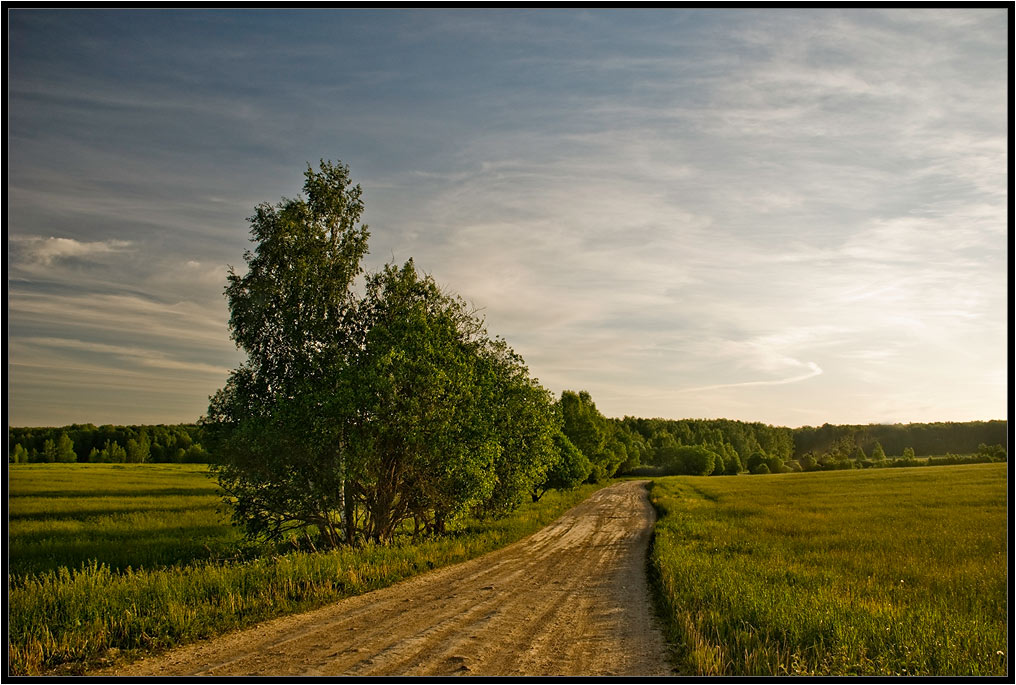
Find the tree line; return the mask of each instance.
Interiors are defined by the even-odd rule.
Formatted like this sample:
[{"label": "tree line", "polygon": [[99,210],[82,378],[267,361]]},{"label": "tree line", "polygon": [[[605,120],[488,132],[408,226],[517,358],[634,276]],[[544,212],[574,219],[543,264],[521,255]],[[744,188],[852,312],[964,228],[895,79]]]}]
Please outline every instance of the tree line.
[{"label": "tree line", "polygon": [[806,426],[794,430],[794,457],[799,458],[810,452],[814,454],[851,454],[858,448],[870,453],[878,442],[886,455],[901,456],[909,446],[917,456],[942,455],[949,453],[968,454],[976,452],[981,444],[1007,444],[1007,422],[1003,420],[986,421],[853,425],[833,425],[827,424],[817,427]]},{"label": "tree line", "polygon": [[8,429],[9,463],[107,463],[111,462],[130,463],[162,462],[175,463],[207,463],[210,458],[201,443],[203,438],[201,429],[197,424],[116,426],[114,425],[73,424],[63,427],[12,427]]},{"label": "tree line", "polygon": [[[830,470],[879,466],[936,465],[1005,460],[1006,420],[933,423],[807,426],[795,429],[731,420],[608,418],[598,412],[588,391],[565,391],[555,402],[554,412],[561,418],[562,428],[552,438],[561,457],[548,469],[548,479],[533,487],[534,500],[550,489],[637,472],[641,468],[677,471],[678,447],[704,446],[714,453],[714,471],[728,473],[751,472],[762,455],[771,473],[775,470]],[[73,424],[61,427],[10,427],[8,433],[10,463],[97,463],[110,462],[209,463],[215,457],[204,448],[204,429],[196,424],[115,426],[111,425]],[[715,464],[723,460],[722,470]]]},{"label": "tree line", "polygon": [[724,419],[706,420],[686,419],[676,420],[627,417],[611,420],[618,431],[629,434],[629,443],[638,443],[641,466],[629,462],[624,472],[645,474],[728,475],[739,473],[784,473],[788,472],[1004,461],[1007,457],[1006,421],[852,425],[791,428]]}]

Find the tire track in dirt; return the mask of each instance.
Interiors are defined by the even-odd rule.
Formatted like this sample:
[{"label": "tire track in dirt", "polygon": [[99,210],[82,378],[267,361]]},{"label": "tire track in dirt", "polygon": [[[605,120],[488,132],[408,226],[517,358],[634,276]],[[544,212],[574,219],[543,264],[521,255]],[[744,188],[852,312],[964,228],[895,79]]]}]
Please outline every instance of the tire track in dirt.
[{"label": "tire track in dirt", "polygon": [[646,552],[655,516],[641,481],[630,481],[604,488],[531,537],[474,560],[432,571],[383,589],[348,599],[311,612],[280,618],[211,640],[180,647],[163,655],[94,675],[142,676],[149,675],[395,676],[500,675],[671,675],[665,644],[651,610],[645,573]]}]

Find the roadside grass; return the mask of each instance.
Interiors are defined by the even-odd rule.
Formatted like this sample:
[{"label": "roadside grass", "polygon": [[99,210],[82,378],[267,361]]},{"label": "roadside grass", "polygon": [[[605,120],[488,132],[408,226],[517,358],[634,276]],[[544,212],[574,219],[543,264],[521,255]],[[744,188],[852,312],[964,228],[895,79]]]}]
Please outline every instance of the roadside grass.
[{"label": "roadside grass", "polygon": [[980,464],[924,469],[846,471],[743,477],[674,477],[655,480],[650,496],[659,513],[649,565],[678,669],[690,675],[935,675],[939,676],[1000,675],[1008,674],[1007,537],[1007,465]]},{"label": "roadside grass", "polygon": [[[9,470],[12,524],[22,523],[20,546],[10,545],[11,568],[41,568],[60,562],[41,571],[9,573],[8,580],[9,633],[8,662],[11,675],[76,674],[254,624],[263,620],[316,608],[343,598],[385,587],[421,572],[474,558],[534,533],[605,484],[587,485],[566,493],[551,491],[538,503],[526,504],[505,520],[464,520],[446,537],[402,541],[390,546],[371,545],[320,553],[293,552],[227,560],[203,560],[191,544],[178,538],[199,531],[226,556],[241,543],[224,513],[218,511],[215,484],[192,465],[134,465],[123,474],[111,474],[90,465],[44,465],[50,478],[25,477],[22,464]],[[60,500],[52,518],[45,518],[39,498]],[[61,535],[44,533],[47,522],[61,529]],[[208,487],[208,496],[193,493],[200,489],[198,478]],[[155,559],[150,565],[130,563],[130,559]],[[77,535],[98,540],[95,545],[77,541]],[[130,515],[122,520],[117,518],[120,505]],[[79,532],[71,525],[78,519],[85,522]],[[128,479],[118,484],[108,479],[121,475]],[[119,534],[123,550],[114,550]],[[81,502],[81,511],[75,516],[75,502]],[[62,563],[80,553],[73,563]],[[18,549],[27,559],[17,560]],[[129,492],[145,493],[135,499]]]}]

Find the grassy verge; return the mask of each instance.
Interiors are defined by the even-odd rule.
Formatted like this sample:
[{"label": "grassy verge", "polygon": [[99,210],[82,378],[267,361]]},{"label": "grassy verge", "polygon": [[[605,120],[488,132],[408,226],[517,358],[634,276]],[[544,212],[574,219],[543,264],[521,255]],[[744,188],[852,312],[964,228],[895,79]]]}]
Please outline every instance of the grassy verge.
[{"label": "grassy verge", "polygon": [[1008,673],[1006,464],[987,464],[938,468],[791,474],[759,477],[664,478],[656,481],[650,495],[660,515],[650,558],[660,605],[680,670],[696,675],[1004,675]]},{"label": "grassy verge", "polygon": [[549,492],[540,503],[526,505],[508,518],[494,521],[466,521],[457,533],[441,538],[384,546],[369,546],[319,554],[293,553],[233,562],[196,561],[192,563],[136,570],[127,567],[119,571],[96,561],[82,564],[73,571],[62,565],[55,570],[9,575],[9,666],[11,675],[67,673],[72,674],[254,624],[266,619],[315,608],[343,598],[383,587],[424,571],[469,559],[516,541],[544,526],[602,486],[585,486],[567,493]]}]

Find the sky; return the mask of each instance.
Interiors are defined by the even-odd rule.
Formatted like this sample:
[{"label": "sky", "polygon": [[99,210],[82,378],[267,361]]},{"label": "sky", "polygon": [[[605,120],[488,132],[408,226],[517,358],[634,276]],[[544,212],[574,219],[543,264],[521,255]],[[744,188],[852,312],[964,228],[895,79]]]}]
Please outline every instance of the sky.
[{"label": "sky", "polygon": [[57,10],[7,9],[7,425],[192,423],[243,357],[230,340],[224,289],[227,264],[243,270],[253,207],[300,194],[305,168],[324,159],[345,162],[362,191],[371,235],[367,269],[408,259],[481,310],[490,333],[505,337],[547,389],[588,390],[605,416],[735,419],[785,425],[987,420],[1007,417],[1007,149],[1007,9],[906,9],[291,10]]}]

